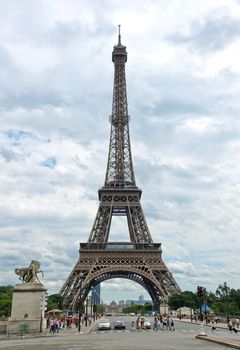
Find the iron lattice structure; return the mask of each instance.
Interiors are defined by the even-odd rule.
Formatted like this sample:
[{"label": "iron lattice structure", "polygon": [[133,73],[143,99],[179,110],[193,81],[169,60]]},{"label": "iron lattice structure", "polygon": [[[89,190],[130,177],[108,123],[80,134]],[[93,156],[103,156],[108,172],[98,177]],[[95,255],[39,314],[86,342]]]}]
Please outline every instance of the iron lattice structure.
[{"label": "iron lattice structure", "polygon": [[[119,31],[118,44],[113,48],[112,59],[114,66],[114,78],[113,93],[112,114],[110,118],[111,126],[108,161],[104,186],[98,191],[100,203],[94,223],[87,243],[80,243],[79,259],[60,291],[60,295],[64,297],[65,305],[74,310],[84,301],[92,287],[103,281],[116,277],[129,279],[138,283],[147,290],[155,306],[159,307],[162,299],[167,300],[169,295],[175,292],[179,292],[180,288],[164,263],[161,254],[161,244],[153,242],[140,202],[142,191],[136,186],[131,152],[126,82],[125,71],[125,64],[127,60],[126,47],[121,44],[121,37]],[[108,242],[112,215],[127,216],[129,232],[131,242]]]}]

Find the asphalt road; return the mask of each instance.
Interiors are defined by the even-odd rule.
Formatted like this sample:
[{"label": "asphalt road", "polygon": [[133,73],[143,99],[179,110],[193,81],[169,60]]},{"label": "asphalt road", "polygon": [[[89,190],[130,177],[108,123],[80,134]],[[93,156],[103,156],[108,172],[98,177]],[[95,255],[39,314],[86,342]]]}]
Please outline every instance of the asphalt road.
[{"label": "asphalt road", "polygon": [[[29,338],[14,340],[13,339],[0,341],[0,349],[17,350],[73,350],[77,349],[92,350],[130,350],[170,350],[174,349],[181,350],[195,349],[208,350],[219,350],[220,346],[216,344],[206,342],[206,341],[195,339],[195,336],[198,332],[198,326],[180,322],[176,322],[175,327],[176,331],[158,331],[158,332],[150,330],[136,331],[138,330],[131,331],[131,321],[137,319],[132,317],[120,317],[127,322],[127,330],[120,330],[98,331],[96,326],[89,334],[81,334],[79,335],[74,331],[69,332],[69,334],[49,335],[45,337]],[[112,325],[116,318],[112,317],[111,320]],[[207,332],[211,332],[211,329],[207,329]],[[222,332],[226,332],[224,329]]]}]

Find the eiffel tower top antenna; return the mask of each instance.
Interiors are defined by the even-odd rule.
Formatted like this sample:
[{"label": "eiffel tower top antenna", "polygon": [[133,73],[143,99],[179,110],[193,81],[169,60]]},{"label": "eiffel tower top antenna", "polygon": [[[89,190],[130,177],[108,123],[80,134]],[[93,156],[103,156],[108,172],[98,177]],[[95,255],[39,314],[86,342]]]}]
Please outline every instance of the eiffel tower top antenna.
[{"label": "eiffel tower top antenna", "polygon": [[121,25],[118,25],[119,29],[118,40],[118,46],[121,46],[121,35],[120,31],[121,29]]}]

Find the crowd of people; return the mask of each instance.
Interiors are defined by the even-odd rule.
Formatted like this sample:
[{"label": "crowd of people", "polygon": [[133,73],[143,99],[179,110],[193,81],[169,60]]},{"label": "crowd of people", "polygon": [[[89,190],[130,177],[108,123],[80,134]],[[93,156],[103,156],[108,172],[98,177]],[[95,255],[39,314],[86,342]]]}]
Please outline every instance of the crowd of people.
[{"label": "crowd of people", "polygon": [[[174,324],[174,320],[172,316],[173,315],[166,315],[160,316],[162,315],[158,316],[155,316],[153,320],[152,324],[150,324],[150,328],[151,328],[155,331],[165,330],[174,331],[175,329]],[[149,328],[147,323],[146,322],[144,317],[142,316],[138,316],[136,320],[136,329],[139,330],[143,330]],[[132,321],[132,329],[134,329],[134,321]]]},{"label": "crowd of people", "polygon": [[[61,316],[57,316],[59,317],[51,317],[47,318],[47,329],[48,329],[50,333],[57,333],[61,330],[64,329],[70,329],[73,327],[78,328],[79,324],[79,320],[78,317],[72,316],[74,317]],[[84,314],[81,316],[80,325],[86,324],[84,325],[88,326],[86,325],[91,325],[92,321],[92,318],[90,314]]]},{"label": "crowd of people", "polygon": [[[132,322],[131,326],[132,330],[143,330],[149,328],[153,329],[155,331],[165,331],[163,330],[174,331],[175,327],[173,316],[170,314],[159,315],[155,316],[152,322],[139,315],[136,320]],[[47,317],[47,329],[51,333],[57,333],[63,329],[70,329],[73,327],[78,329],[79,325],[78,317],[74,316],[70,317],[64,316]],[[239,318],[230,318],[227,325],[230,332],[238,333],[239,331],[240,322]],[[82,314],[80,322],[80,326],[84,325],[91,325],[93,320],[91,314]],[[210,324],[211,320],[212,331],[216,330],[219,322],[220,324],[220,317],[215,316],[208,319]]]}]

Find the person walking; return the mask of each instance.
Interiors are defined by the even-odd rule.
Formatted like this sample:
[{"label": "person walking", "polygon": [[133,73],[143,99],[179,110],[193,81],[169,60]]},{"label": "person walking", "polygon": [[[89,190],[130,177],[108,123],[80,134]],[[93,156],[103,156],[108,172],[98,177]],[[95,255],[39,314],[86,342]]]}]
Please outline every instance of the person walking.
[{"label": "person walking", "polygon": [[236,327],[239,328],[239,322],[240,324],[239,318],[236,318]]},{"label": "person walking", "polygon": [[166,326],[167,328],[167,320],[166,316],[163,316],[163,320],[162,318],[163,324],[163,331]]},{"label": "person walking", "polygon": [[170,317],[169,320],[169,329],[170,331],[174,331],[175,329],[174,325],[174,321],[172,317]]},{"label": "person walking", "polygon": [[140,330],[140,316],[138,316],[136,322],[136,329],[139,330]]},{"label": "person walking", "polygon": [[156,331],[157,331],[157,317],[154,317],[153,324],[153,330]]},{"label": "person walking", "polygon": [[216,331],[216,323],[214,317],[212,320],[212,333],[215,329]]},{"label": "person walking", "polygon": [[228,327],[230,332],[232,333],[233,330],[235,333],[238,333],[238,331],[235,327],[234,325],[233,327],[233,323],[231,318],[228,323]]},{"label": "person walking", "polygon": [[141,317],[140,323],[141,327],[141,330],[145,329],[144,328],[144,317]]}]

